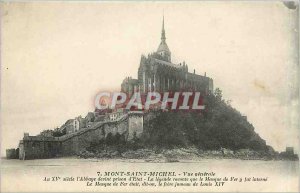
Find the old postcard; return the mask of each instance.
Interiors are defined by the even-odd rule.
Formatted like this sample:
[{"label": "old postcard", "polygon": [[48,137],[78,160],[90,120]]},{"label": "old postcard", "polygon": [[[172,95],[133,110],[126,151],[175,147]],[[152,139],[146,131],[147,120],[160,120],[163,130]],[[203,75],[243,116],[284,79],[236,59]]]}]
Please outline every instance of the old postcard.
[{"label": "old postcard", "polygon": [[1,2],[1,192],[299,192],[299,6],[299,1],[45,1],[11,2]]}]

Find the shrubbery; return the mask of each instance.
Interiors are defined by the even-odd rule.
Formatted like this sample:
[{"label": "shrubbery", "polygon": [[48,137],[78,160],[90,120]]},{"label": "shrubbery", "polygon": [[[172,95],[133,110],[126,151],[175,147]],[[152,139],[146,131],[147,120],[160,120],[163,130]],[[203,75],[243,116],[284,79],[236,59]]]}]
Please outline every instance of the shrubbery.
[{"label": "shrubbery", "polygon": [[204,99],[205,110],[198,112],[156,112],[158,113],[156,117],[150,121],[148,128],[144,128],[147,133],[147,139],[145,139],[145,144],[147,144],[165,148],[184,147],[192,145],[204,150],[226,148],[234,150],[243,149],[264,150],[267,148],[264,141],[254,131],[254,127],[236,110],[230,106],[230,104],[222,99],[222,90],[216,89],[215,94],[207,95]]}]

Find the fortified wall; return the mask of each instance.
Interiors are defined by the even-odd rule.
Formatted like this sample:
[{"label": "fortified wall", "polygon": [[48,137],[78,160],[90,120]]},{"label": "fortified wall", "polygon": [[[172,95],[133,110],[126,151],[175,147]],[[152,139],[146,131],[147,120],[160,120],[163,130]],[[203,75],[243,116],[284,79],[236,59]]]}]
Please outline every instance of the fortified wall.
[{"label": "fortified wall", "polygon": [[130,112],[124,115],[118,119],[113,121],[108,121],[98,122],[88,128],[80,130],[77,132],[59,137],[51,137],[29,136],[28,134],[24,134],[24,138],[20,141],[18,149],[13,152],[13,150],[9,150],[10,153],[18,152],[20,154],[16,157],[10,156],[12,158],[18,158],[22,160],[29,159],[38,159],[65,156],[75,155],[90,146],[91,144],[107,138],[108,135],[115,136],[117,133],[123,137],[126,141],[130,141],[135,137],[140,138],[143,132],[143,112],[134,111],[136,112]]}]

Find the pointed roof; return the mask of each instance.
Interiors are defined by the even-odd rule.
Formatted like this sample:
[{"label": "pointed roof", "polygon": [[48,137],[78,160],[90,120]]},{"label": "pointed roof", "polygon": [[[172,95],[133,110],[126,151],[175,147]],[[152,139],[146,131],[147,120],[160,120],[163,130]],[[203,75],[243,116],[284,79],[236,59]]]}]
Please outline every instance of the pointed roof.
[{"label": "pointed roof", "polygon": [[164,16],[163,14],[163,19],[162,28],[161,41],[165,41],[166,39],[165,35],[164,22]]},{"label": "pointed roof", "polygon": [[166,39],[164,25],[164,17],[163,15],[162,29],[161,38],[161,42],[158,48],[157,52],[165,51],[170,52],[170,51],[166,43]]}]

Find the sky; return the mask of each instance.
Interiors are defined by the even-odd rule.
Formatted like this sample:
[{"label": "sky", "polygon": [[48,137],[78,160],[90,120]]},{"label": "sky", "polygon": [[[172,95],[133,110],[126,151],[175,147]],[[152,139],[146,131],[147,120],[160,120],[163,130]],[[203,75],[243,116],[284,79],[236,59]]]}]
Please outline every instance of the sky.
[{"label": "sky", "polygon": [[224,98],[231,101],[232,106],[246,116],[259,135],[278,151],[284,150],[286,146],[292,146],[299,150],[299,114],[298,61],[298,31],[297,19],[298,9],[290,9],[281,2],[243,1],[220,2],[216,1],[162,2],[60,2],[2,3],[1,8],[1,155],[5,155],[5,148],[16,148],[25,131],[34,136],[45,129],[52,129],[62,125],[67,120],[94,110],[94,98],[99,91],[108,90],[119,90],[122,81],[127,75],[136,78],[141,56],[157,50],[160,40],[162,17],[164,11],[167,43],[172,53],[172,62],[177,63],[184,61],[188,64],[190,73],[195,69],[197,74],[206,74],[214,80],[214,87],[222,89]]}]

